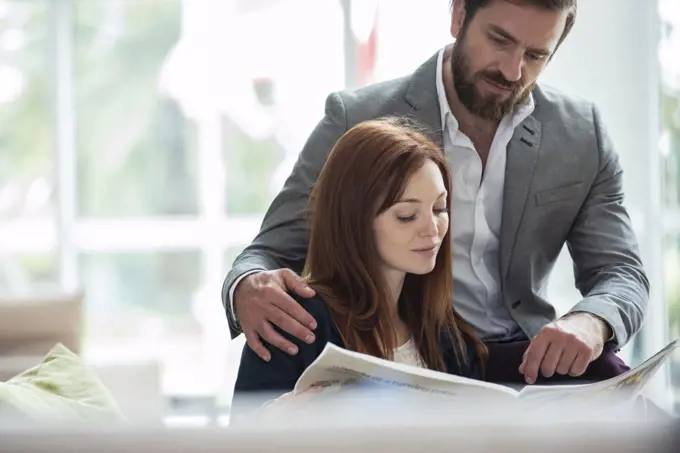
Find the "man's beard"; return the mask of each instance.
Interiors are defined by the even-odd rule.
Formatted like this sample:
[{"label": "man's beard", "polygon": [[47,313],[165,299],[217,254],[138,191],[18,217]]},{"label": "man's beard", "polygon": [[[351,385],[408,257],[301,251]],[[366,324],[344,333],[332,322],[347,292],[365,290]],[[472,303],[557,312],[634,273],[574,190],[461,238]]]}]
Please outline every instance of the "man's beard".
[{"label": "man's beard", "polygon": [[[454,45],[451,59],[451,63],[454,88],[462,104],[474,115],[486,120],[497,122],[513,111],[514,107],[526,100],[535,86],[535,82],[523,87],[521,80],[514,82],[507,81],[500,71],[484,70],[472,73],[470,61],[464,49],[464,40],[462,36]],[[485,79],[501,87],[509,89],[509,96],[489,94],[485,96],[479,90],[476,84]]]}]

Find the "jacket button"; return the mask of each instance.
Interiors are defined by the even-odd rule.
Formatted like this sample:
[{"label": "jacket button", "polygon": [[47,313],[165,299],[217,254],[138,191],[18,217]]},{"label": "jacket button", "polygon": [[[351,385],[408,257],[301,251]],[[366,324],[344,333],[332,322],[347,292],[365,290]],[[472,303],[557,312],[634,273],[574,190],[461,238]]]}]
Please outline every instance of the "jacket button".
[{"label": "jacket button", "polygon": [[518,301],[514,302],[511,306],[513,309],[517,309],[521,304],[521,300],[516,300]]}]

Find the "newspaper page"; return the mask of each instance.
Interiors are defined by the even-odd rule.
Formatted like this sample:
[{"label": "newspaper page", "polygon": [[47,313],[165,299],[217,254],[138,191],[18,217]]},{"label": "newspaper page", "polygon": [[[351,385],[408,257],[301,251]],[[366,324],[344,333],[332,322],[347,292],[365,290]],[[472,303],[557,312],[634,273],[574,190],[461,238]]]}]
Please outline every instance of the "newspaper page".
[{"label": "newspaper page", "polygon": [[508,387],[402,364],[347,350],[329,343],[318,358],[302,375],[296,384],[294,392],[299,393],[316,386],[333,387],[337,390],[367,383],[394,390],[415,392],[421,395],[431,395],[470,399],[476,402],[485,401],[512,400],[532,409],[544,408],[548,406],[564,408],[567,403],[574,406],[581,404],[603,407],[619,407],[621,403],[632,404],[652,377],[680,344],[680,340],[675,340],[649,359],[639,366],[617,377],[604,381],[590,384],[570,385],[536,385],[526,386],[519,392]]},{"label": "newspaper page", "polygon": [[502,398],[516,400],[518,392],[506,387],[426,369],[414,367],[347,350],[328,343],[319,357],[305,371],[296,383],[294,393],[302,392],[314,386],[353,386],[359,381],[374,384],[395,390],[408,391],[452,397],[497,399]]},{"label": "newspaper page", "polygon": [[616,405],[621,404],[632,404],[641,393],[662,365],[669,359],[672,354],[680,345],[680,340],[674,340],[650,358],[637,367],[619,376],[600,382],[590,384],[576,385],[542,386],[527,386],[519,392],[519,397],[523,402],[532,404],[533,406],[568,400],[571,404],[581,402],[591,404],[595,401]]}]

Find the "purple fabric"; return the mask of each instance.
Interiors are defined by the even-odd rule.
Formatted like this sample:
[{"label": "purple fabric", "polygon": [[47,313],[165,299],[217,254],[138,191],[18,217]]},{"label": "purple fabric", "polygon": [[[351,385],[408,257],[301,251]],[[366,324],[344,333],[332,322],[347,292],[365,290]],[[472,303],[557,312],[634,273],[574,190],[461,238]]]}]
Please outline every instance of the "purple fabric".
[{"label": "purple fabric", "polygon": [[[518,370],[523,359],[523,355],[529,344],[529,340],[520,342],[506,343],[488,343],[489,357],[486,368],[485,380],[490,382],[511,384],[516,383],[524,383],[524,377]],[[612,345],[606,344],[602,353],[597,359],[590,363],[586,371],[582,376],[576,377],[556,375],[551,378],[545,378],[539,373],[538,383],[555,382],[602,381],[619,375],[631,369],[616,354]]]}]

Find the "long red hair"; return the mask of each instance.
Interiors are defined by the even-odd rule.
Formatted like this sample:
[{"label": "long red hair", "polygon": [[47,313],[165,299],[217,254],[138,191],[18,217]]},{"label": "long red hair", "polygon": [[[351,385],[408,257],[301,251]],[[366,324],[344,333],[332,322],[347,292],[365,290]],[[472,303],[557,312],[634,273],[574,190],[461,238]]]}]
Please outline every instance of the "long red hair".
[{"label": "long red hair", "polygon": [[[397,202],[403,194],[408,180],[428,160],[433,161],[441,171],[447,191],[451,195],[451,175],[443,152],[411,123],[393,117],[361,122],[346,132],[334,146],[312,190],[310,201],[310,236],[307,258],[303,275],[328,306],[347,348],[381,358],[392,359],[394,349],[398,346],[389,309],[387,284],[384,278],[372,226],[376,217]],[[452,306],[452,273],[450,236],[448,231],[442,242],[433,271],[425,275],[407,274],[398,303],[398,313],[408,327],[421,357],[428,368],[445,372],[440,336],[449,335],[457,344],[456,353],[459,363],[468,361],[463,336],[475,343],[478,355],[484,359],[487,351],[470,326],[461,319]],[[447,208],[450,215],[450,197]]]}]

